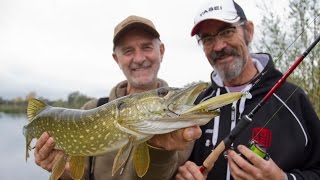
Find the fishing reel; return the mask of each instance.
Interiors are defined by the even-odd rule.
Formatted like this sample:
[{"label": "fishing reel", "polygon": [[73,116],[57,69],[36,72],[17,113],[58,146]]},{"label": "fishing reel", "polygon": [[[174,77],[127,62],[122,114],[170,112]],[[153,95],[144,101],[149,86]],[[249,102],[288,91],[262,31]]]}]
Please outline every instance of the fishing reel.
[{"label": "fishing reel", "polygon": [[[270,159],[270,155],[267,153],[266,148],[262,145],[260,144],[256,141],[252,139],[253,140],[250,140],[247,146],[250,150],[265,160],[269,160]],[[244,155],[240,154],[239,154],[240,156],[248,161],[246,157]],[[224,156],[227,160],[227,154],[228,153],[224,152]],[[232,147],[230,148],[234,150],[234,147]]]},{"label": "fishing reel", "polygon": [[254,140],[250,140],[247,147],[253,152],[262,158],[266,160],[269,160],[270,158],[269,154],[267,152],[265,147]]}]

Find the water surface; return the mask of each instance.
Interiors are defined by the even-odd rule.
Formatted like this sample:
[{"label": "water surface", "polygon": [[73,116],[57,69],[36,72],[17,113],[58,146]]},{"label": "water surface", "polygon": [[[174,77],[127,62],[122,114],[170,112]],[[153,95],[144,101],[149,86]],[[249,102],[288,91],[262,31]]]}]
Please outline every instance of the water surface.
[{"label": "water surface", "polygon": [[30,156],[27,162],[25,160],[25,148],[26,144],[25,142],[25,138],[22,133],[22,128],[27,122],[26,115],[13,115],[5,114],[0,112],[0,155],[1,159],[0,168],[0,180],[45,180],[49,179],[50,174],[35,164],[34,160],[33,151],[30,152]]}]

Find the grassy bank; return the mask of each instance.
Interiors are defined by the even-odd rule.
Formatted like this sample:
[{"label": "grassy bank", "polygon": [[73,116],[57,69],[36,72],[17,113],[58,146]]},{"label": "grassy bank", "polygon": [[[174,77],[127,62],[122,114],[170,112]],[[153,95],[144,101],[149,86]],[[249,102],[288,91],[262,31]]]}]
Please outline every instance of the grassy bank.
[{"label": "grassy bank", "polygon": [[26,113],[26,107],[24,106],[19,106],[15,105],[17,106],[9,105],[0,105],[0,112],[9,113]]}]

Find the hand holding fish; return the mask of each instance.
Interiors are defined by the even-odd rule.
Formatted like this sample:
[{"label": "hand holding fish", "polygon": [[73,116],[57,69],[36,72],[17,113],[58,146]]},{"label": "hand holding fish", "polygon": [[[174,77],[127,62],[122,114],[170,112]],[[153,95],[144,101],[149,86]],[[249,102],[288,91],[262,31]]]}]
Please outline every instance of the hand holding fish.
[{"label": "hand holding fish", "polygon": [[193,126],[191,127],[185,128],[174,131],[170,133],[156,135],[148,141],[148,144],[154,147],[159,148],[166,150],[182,150],[186,149],[189,144],[200,137],[202,133],[200,127],[198,126]]},{"label": "hand holding fish", "polygon": [[[56,149],[55,148],[55,142],[53,138],[49,136],[48,132],[44,132],[37,141],[35,148],[34,155],[36,164],[46,170],[50,172],[52,171],[52,168],[55,162],[59,159],[65,155],[64,151]],[[71,179],[71,175],[69,173],[69,163],[66,163],[64,174],[59,178],[61,179],[65,179],[62,177],[67,177],[65,178]]]}]

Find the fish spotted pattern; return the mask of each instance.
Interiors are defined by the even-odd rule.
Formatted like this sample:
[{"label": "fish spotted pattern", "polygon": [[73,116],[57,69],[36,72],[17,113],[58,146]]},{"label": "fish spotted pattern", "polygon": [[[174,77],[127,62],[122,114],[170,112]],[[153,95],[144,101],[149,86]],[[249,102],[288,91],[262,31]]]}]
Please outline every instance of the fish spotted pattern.
[{"label": "fish spotted pattern", "polygon": [[154,135],[168,133],[179,129],[196,125],[204,125],[214,117],[219,115],[218,108],[237,100],[244,94],[242,93],[231,93],[215,97],[196,105],[192,103],[202,91],[210,85],[207,83],[197,83],[185,88],[179,88],[165,87],[141,93],[133,94],[117,99],[99,107],[89,110],[84,110],[70,109],[50,106],[40,100],[30,99],[27,112],[29,123],[23,127],[23,132],[26,138],[26,158],[29,158],[30,143],[33,138],[39,138],[43,132],[47,132],[54,138],[56,143],[55,148],[65,152],[65,156],[58,160],[54,163],[50,179],[55,180],[59,178],[63,172],[67,162],[69,162],[71,175],[76,179],[81,179],[84,172],[84,157],[104,154],[113,151],[118,150],[113,166],[112,173],[116,173],[127,161],[132,150],[134,158],[133,162],[138,176],[143,177],[148,169],[150,160],[148,146],[146,141]]}]

